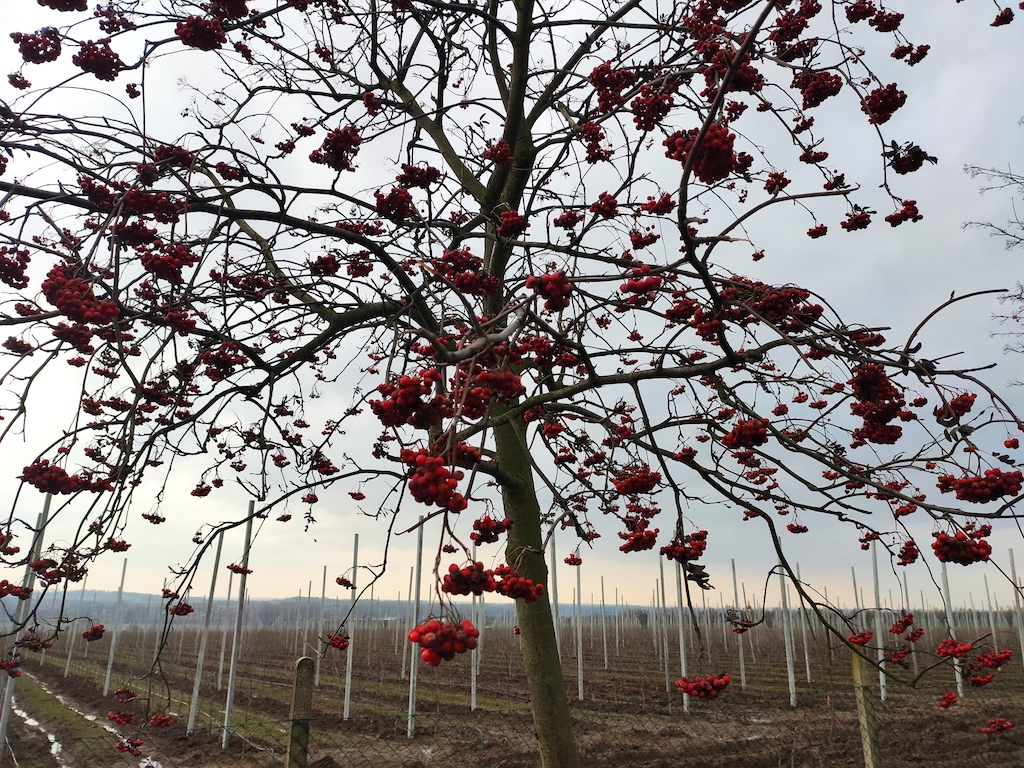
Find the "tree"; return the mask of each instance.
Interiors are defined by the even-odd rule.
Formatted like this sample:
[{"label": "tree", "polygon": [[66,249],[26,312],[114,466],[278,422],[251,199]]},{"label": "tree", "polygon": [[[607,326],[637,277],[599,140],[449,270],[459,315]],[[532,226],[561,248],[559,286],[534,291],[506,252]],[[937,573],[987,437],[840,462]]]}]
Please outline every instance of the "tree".
[{"label": "tree", "polygon": [[[341,482],[371,515],[443,517],[447,534],[438,544],[439,588],[455,595],[486,588],[515,599],[544,766],[577,764],[545,585],[545,536],[556,526],[572,529],[584,545],[610,526],[627,553],[654,548],[686,568],[687,588],[709,586],[699,560],[710,537],[688,505],[708,501],[763,524],[784,563],[783,537],[807,533],[819,515],[850,523],[864,542],[878,540],[902,566],[920,556],[905,517],[936,520],[935,556],[964,565],[989,558],[989,519],[1012,517],[1023,479],[1001,447],[1022,422],[974,373],[918,356],[917,333],[894,343],[878,329],[839,320],[820,297],[795,284],[769,285],[724,266],[724,253],[767,255],[748,239],[751,222],[772,211],[806,211],[809,238],[827,234],[810,207],[833,198],[848,207],[840,229],[853,233],[873,223],[858,186],[830,161],[815,110],[828,101],[880,138],[879,176],[895,210],[884,218],[893,227],[922,218],[915,201],[898,197],[898,179],[935,159],[912,141],[883,139],[885,125],[909,96],[877,71],[860,42],[894,41],[894,67],[921,63],[930,48],[905,36],[900,13],[870,1],[702,0],[653,9],[644,2],[577,4],[311,0],[112,3],[85,20],[85,0],[39,0],[54,13],[53,26],[11,35],[26,64],[9,81],[25,94],[0,104],[4,204],[0,277],[10,289],[1,321],[9,327],[5,440],[14,436],[49,368],[80,373],[79,415],[19,476],[26,487],[88,501],[76,538],[36,567],[50,586],[75,576],[97,555],[122,548],[131,502],[160,498],[173,469],[205,461],[191,495],[205,498],[229,481],[249,490],[262,517],[290,498],[314,505],[321,490]],[[444,571],[443,553],[468,560],[470,540],[491,542],[504,535],[507,566]],[[204,551],[225,522],[205,525],[196,536],[196,559]],[[344,437],[354,428],[380,434],[365,452]],[[187,104],[176,102],[168,79],[182,75]],[[441,659],[423,630],[424,659]]]},{"label": "tree", "polygon": [[[975,166],[966,166],[965,171],[973,178],[981,178],[986,181],[986,186],[982,188],[982,192],[1009,190],[1019,195],[1024,193],[1024,177],[1009,169],[1005,170]],[[990,236],[1002,239],[1007,250],[1012,250],[1024,246],[1024,223],[1014,207],[1012,217],[1001,225],[990,222],[970,221],[965,226],[980,229],[987,232]],[[1011,306],[1011,313],[997,318],[1004,323],[1020,324],[1022,311],[1024,307],[1024,287],[1018,282],[1014,290],[1001,298]],[[1021,331],[1012,329],[1002,334],[1016,339],[1007,346],[1007,351],[1022,352],[1024,348],[1020,342]]]}]

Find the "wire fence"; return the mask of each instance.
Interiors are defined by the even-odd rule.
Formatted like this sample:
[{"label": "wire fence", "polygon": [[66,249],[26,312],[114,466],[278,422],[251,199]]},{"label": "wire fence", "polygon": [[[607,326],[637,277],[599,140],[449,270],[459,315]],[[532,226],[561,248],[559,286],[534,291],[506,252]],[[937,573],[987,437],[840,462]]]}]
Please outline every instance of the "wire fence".
[{"label": "wire fence", "polygon": [[[135,768],[262,768],[304,765],[313,768],[352,768],[417,767],[456,762],[467,765],[512,768],[539,766],[538,747],[529,711],[418,712],[413,737],[409,738],[406,712],[358,713],[346,721],[338,717],[312,719],[306,763],[288,763],[288,737],[291,720],[235,723],[228,748],[222,748],[223,730],[209,727],[186,736],[181,723],[165,729],[146,728],[136,739],[111,733],[90,737],[65,737],[25,725],[12,730],[2,765],[89,768],[128,766]],[[680,701],[668,707],[615,711],[573,710],[574,732],[584,765],[713,768],[841,767],[866,765],[853,687],[837,685],[824,689],[801,690],[801,703],[792,709],[787,692],[735,691],[710,702],[693,701],[688,714]],[[995,697],[978,692],[947,711],[916,690],[891,691],[884,702],[868,696],[877,724],[878,753],[874,767],[955,766],[966,768],[1007,768],[1024,764],[1024,727],[990,735],[982,732],[978,715],[998,706],[1010,722],[1024,715],[1024,688],[1004,685]]]}]

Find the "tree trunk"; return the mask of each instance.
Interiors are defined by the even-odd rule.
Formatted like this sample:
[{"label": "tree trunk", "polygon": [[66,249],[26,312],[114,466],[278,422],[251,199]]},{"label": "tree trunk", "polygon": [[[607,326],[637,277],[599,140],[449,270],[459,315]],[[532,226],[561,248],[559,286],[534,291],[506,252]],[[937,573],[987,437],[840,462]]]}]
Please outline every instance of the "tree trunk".
[{"label": "tree trunk", "polygon": [[[521,599],[516,601],[522,648],[535,726],[544,768],[577,768],[578,758],[549,601],[546,593],[530,605]],[[494,433],[498,464],[503,474],[502,495],[505,515],[514,523],[508,533],[507,562],[525,578],[547,585],[548,574],[543,551],[540,509],[533,480],[530,455],[525,440],[525,421],[514,419],[495,428]]]}]

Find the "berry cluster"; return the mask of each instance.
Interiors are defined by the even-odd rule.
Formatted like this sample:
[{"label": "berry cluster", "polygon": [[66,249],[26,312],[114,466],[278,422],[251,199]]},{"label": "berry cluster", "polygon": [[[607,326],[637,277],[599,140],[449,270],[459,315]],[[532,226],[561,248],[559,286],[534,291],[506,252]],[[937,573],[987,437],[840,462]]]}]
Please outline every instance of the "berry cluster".
[{"label": "berry cluster", "polygon": [[456,513],[463,511],[469,504],[462,494],[457,491],[458,482],[463,478],[464,472],[457,470],[453,472],[447,468],[443,457],[431,455],[425,448],[414,451],[403,449],[400,460],[409,467],[409,490],[414,499],[428,506],[435,505]]},{"label": "berry cluster", "polygon": [[988,720],[989,725],[980,729],[983,734],[990,735],[995,735],[1006,731],[1012,728],[1013,723],[1004,718],[999,717]]},{"label": "berry cluster", "polygon": [[204,375],[212,381],[222,381],[232,374],[237,366],[245,364],[249,360],[246,356],[238,353],[239,347],[232,342],[224,342],[215,349],[206,349],[196,357],[197,362],[206,366],[203,371]]},{"label": "berry cluster", "polygon": [[309,156],[309,160],[315,164],[324,164],[338,171],[354,171],[355,167],[352,162],[359,149],[362,140],[357,128],[353,124],[332,130],[328,133],[320,149],[313,151]]},{"label": "berry cluster", "polygon": [[661,481],[661,473],[652,470],[648,464],[644,463],[626,465],[612,481],[616,491],[620,494],[628,496],[651,493]]},{"label": "berry cluster", "polygon": [[440,259],[433,259],[432,263],[438,274],[450,282],[459,293],[469,296],[483,296],[497,291],[500,285],[498,279],[487,274],[482,271],[483,261],[478,257],[473,255],[467,246],[456,250],[445,251]]},{"label": "berry cluster", "polygon": [[451,564],[442,581],[442,591],[455,595],[467,595],[474,594],[478,596],[486,592],[495,592],[497,588],[493,570],[485,569],[482,562],[477,562],[460,568],[457,564]]},{"label": "berry cluster", "polygon": [[407,424],[423,429],[427,429],[438,424],[444,418],[451,415],[451,404],[447,397],[439,394],[429,400],[425,399],[431,395],[434,386],[441,378],[440,372],[435,368],[428,368],[415,375],[405,375],[393,382],[378,385],[378,391],[386,399],[369,401],[370,408],[384,426],[396,426]]},{"label": "berry cluster", "polygon": [[998,669],[1011,661],[1013,655],[1011,650],[1006,649],[1001,651],[993,651],[988,653],[976,655],[971,662],[979,666],[990,669]]},{"label": "berry cluster", "polygon": [[729,674],[724,674],[718,677],[709,677],[695,676],[694,678],[684,677],[676,681],[675,685],[682,693],[697,697],[704,701],[709,701],[714,698],[729,685],[730,679]]},{"label": "berry cluster", "polygon": [[940,562],[950,562],[966,566],[977,562],[988,561],[992,551],[991,545],[982,537],[968,534],[963,531],[958,531],[952,536],[943,532],[934,533],[935,540],[932,544],[933,553]]},{"label": "berry cluster", "polygon": [[913,625],[914,621],[913,613],[908,613],[893,623],[890,628],[890,633],[896,635],[902,635]]},{"label": "berry cluster", "polygon": [[955,479],[952,475],[939,475],[937,486],[942,493],[955,492],[957,499],[973,503],[985,503],[993,501],[1003,496],[1011,496],[1019,493],[1024,483],[1024,476],[1019,470],[1004,472],[997,468],[986,469],[983,476],[969,476]]},{"label": "berry cluster", "polygon": [[864,97],[861,107],[862,111],[869,116],[869,122],[873,124],[883,124],[891,118],[893,113],[903,106],[906,101],[906,94],[898,88],[894,82],[886,86],[877,88]]},{"label": "berry cluster", "polygon": [[867,645],[873,638],[873,633],[869,631],[864,631],[848,637],[848,642],[852,644],[852,645],[863,646]]},{"label": "berry cluster", "polygon": [[423,167],[407,164],[402,165],[402,172],[395,178],[400,186],[406,188],[421,188],[426,189],[432,184],[437,182],[442,178],[442,174],[440,170],[429,165]]},{"label": "berry cluster", "polygon": [[803,100],[802,106],[804,110],[818,106],[827,99],[838,94],[843,86],[842,76],[826,71],[800,73],[794,76],[791,87],[801,93]]},{"label": "berry cluster", "polygon": [[511,599],[522,599],[527,603],[535,602],[545,591],[544,584],[536,584],[530,579],[523,577],[507,565],[501,565],[493,571],[494,575],[498,579],[496,591],[501,594]]},{"label": "berry cluster", "polygon": [[25,62],[38,64],[55,61],[59,58],[61,51],[61,41],[58,31],[50,26],[33,34],[16,32],[10,35],[11,39],[19,46],[19,52]]},{"label": "berry cluster", "polygon": [[535,291],[538,295],[545,299],[544,308],[549,311],[558,311],[569,306],[573,287],[564,271],[558,271],[553,273],[549,272],[539,276],[530,275],[527,279],[525,285],[527,289]]},{"label": "berry cluster", "polygon": [[379,191],[375,192],[375,209],[378,214],[396,223],[416,216],[417,212],[410,193],[406,188],[393,187],[385,196]]},{"label": "berry cluster", "polygon": [[145,742],[141,739],[122,739],[117,742],[115,746],[116,750],[122,753],[129,754],[135,757],[141,756],[141,750],[139,749]]},{"label": "berry cluster", "polygon": [[581,212],[574,210],[566,210],[553,219],[552,224],[554,227],[568,230],[574,229],[576,225],[583,221],[586,217]]},{"label": "berry cluster", "polygon": [[939,708],[948,709],[957,703],[958,697],[956,693],[951,691],[948,691],[941,696],[938,703]]},{"label": "berry cluster", "polygon": [[635,83],[637,77],[632,71],[623,69],[613,69],[610,61],[606,61],[591,71],[589,79],[598,96],[598,110],[606,115],[626,102],[621,92]]},{"label": "berry cluster", "polygon": [[98,300],[94,294],[91,284],[79,276],[71,265],[63,263],[54,266],[48,273],[41,286],[41,290],[48,301],[57,308],[59,312],[74,321],[81,323],[106,324],[120,315],[120,310],[114,302]]},{"label": "berry cluster", "polygon": [[751,448],[768,442],[767,428],[768,420],[739,420],[732,430],[723,436],[721,442],[726,448],[733,450],[740,448]]},{"label": "berry cluster", "polygon": [[482,153],[481,157],[483,160],[492,162],[499,167],[508,167],[514,162],[514,158],[512,154],[510,145],[503,139],[499,139],[498,141],[488,145]]},{"label": "berry cluster", "polygon": [[350,644],[350,637],[342,632],[335,634],[327,634],[327,641],[329,646],[338,650],[345,650]]},{"label": "berry cluster", "polygon": [[673,542],[661,548],[660,553],[668,559],[683,563],[694,561],[700,558],[706,550],[708,532],[704,530],[700,530],[684,535],[681,540]]},{"label": "berry cluster", "polygon": [[28,281],[25,271],[30,260],[30,253],[28,249],[22,249],[6,246],[0,246],[0,281],[13,288],[20,289],[27,287]]},{"label": "berry cluster", "polygon": [[372,91],[364,92],[363,101],[366,111],[369,116],[375,116],[380,112],[381,104],[378,96]]},{"label": "berry cluster", "polygon": [[36,627],[29,627],[24,635],[16,641],[17,646],[33,652],[41,652],[53,647],[53,642],[45,639],[38,635]]},{"label": "berry cluster", "polygon": [[524,216],[516,211],[506,211],[501,213],[501,222],[496,230],[497,235],[504,238],[514,238],[525,233],[529,225]]},{"label": "berry cluster", "polygon": [[149,721],[149,725],[153,727],[164,728],[172,726],[175,721],[168,715],[152,715]]},{"label": "berry cluster", "polygon": [[679,85],[673,78],[658,88],[648,84],[641,86],[640,94],[631,101],[630,106],[634,116],[634,122],[637,129],[644,132],[649,132],[655,130],[669,113],[674,103],[673,94]]},{"label": "berry cluster", "polygon": [[0,659],[0,672],[6,672],[10,678],[15,678],[19,677],[23,674],[20,668],[20,659],[16,654],[13,658]]},{"label": "berry cluster", "polygon": [[93,642],[101,639],[105,631],[104,624],[92,625],[89,629],[82,632],[82,637],[88,642]]},{"label": "berry cluster", "polygon": [[29,599],[34,589],[14,584],[5,579],[0,581],[0,598],[12,595],[16,597],[20,600],[25,600]]},{"label": "berry cluster", "polygon": [[114,489],[108,479],[94,479],[87,472],[80,475],[70,475],[62,468],[58,466],[51,466],[48,459],[41,459],[23,468],[22,475],[18,478],[44,493],[61,494],[72,494],[82,491],[100,492]]},{"label": "berry cluster", "polygon": [[717,123],[712,123],[699,147],[693,147],[699,134],[699,129],[691,129],[687,131],[676,131],[663,141],[667,157],[678,160],[685,165],[691,153],[693,154],[692,171],[700,181],[709,184],[725,178],[737,167],[737,157],[733,150],[735,134],[729,132],[727,128]]},{"label": "berry cluster", "polygon": [[630,270],[628,279],[619,286],[619,291],[629,295],[628,304],[634,307],[642,307],[654,301],[664,281],[661,276],[651,274],[651,267],[647,263]]},{"label": "berry cluster", "polygon": [[147,272],[174,285],[183,284],[182,269],[187,266],[191,266],[199,262],[199,257],[192,253],[185,245],[167,245],[162,249],[156,252],[145,250],[140,254],[140,263]]},{"label": "berry cluster", "polygon": [[178,38],[184,45],[206,51],[218,49],[227,41],[226,35],[218,18],[205,18],[197,16],[190,16],[185,20],[180,22],[176,25],[175,32]]},{"label": "berry cluster", "polygon": [[952,638],[947,638],[940,643],[936,650],[936,655],[941,658],[965,658],[973,649],[972,643],[964,643]]},{"label": "berry cluster", "polygon": [[583,561],[581,557],[576,553],[572,553],[563,559],[565,563],[570,566],[577,567],[581,565]]},{"label": "berry cluster", "polygon": [[84,11],[88,10],[88,5],[87,0],[37,0],[39,5],[44,7],[48,7],[61,12]]},{"label": "berry cluster", "polygon": [[498,541],[500,535],[508,531],[512,525],[512,521],[507,517],[500,520],[495,519],[488,514],[474,521],[472,525],[473,530],[470,535],[470,540],[477,544],[494,543]]},{"label": "berry cluster", "polygon": [[110,711],[107,716],[109,720],[123,726],[135,725],[135,716],[133,712],[129,711]]},{"label": "berry cluster", "polygon": [[898,226],[907,221],[917,222],[923,219],[923,215],[919,211],[915,200],[904,200],[902,208],[898,211],[885,217],[885,221],[894,227]]},{"label": "berry cluster", "polygon": [[[476,366],[459,366],[452,378],[452,399],[458,403],[462,417],[470,419],[481,418],[486,414],[492,401],[507,402],[524,394],[526,390],[522,383],[521,377],[510,370],[481,370]],[[470,468],[480,460],[479,451],[463,444],[456,451],[455,464]]]},{"label": "berry cluster", "polygon": [[94,42],[89,40],[81,46],[78,53],[72,56],[72,63],[77,66],[85,72],[93,74],[97,79],[104,81],[113,81],[124,67],[124,64],[117,53],[112,50],[109,45],[109,38]]},{"label": "berry cluster", "polygon": [[169,613],[178,616],[185,616],[194,612],[194,608],[190,604],[180,601],[178,603],[168,609]]},{"label": "berry cluster", "polygon": [[609,219],[618,215],[617,199],[607,192],[601,192],[598,200],[591,204],[589,211],[598,215],[605,219]]},{"label": "berry cluster", "polygon": [[457,655],[476,648],[480,632],[469,620],[463,620],[459,625],[449,622],[442,623],[435,618],[415,627],[408,635],[408,640],[421,646],[421,659],[431,666],[437,666],[443,661],[450,661]]},{"label": "berry cluster", "polygon": [[649,521],[645,519],[641,519],[633,524],[627,531],[619,532],[618,536],[626,542],[618,548],[623,552],[636,552],[651,549],[656,545],[656,538],[660,529],[648,529]]}]

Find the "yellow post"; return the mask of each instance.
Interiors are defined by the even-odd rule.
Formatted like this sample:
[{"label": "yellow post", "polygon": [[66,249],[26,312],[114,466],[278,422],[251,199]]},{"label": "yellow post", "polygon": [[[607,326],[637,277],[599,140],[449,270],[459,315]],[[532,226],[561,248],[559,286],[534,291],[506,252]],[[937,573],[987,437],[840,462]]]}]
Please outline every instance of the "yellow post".
[{"label": "yellow post", "polygon": [[881,759],[879,753],[875,718],[872,686],[868,682],[870,676],[869,665],[854,651],[852,659],[853,680],[859,720],[865,768],[881,768]]}]

